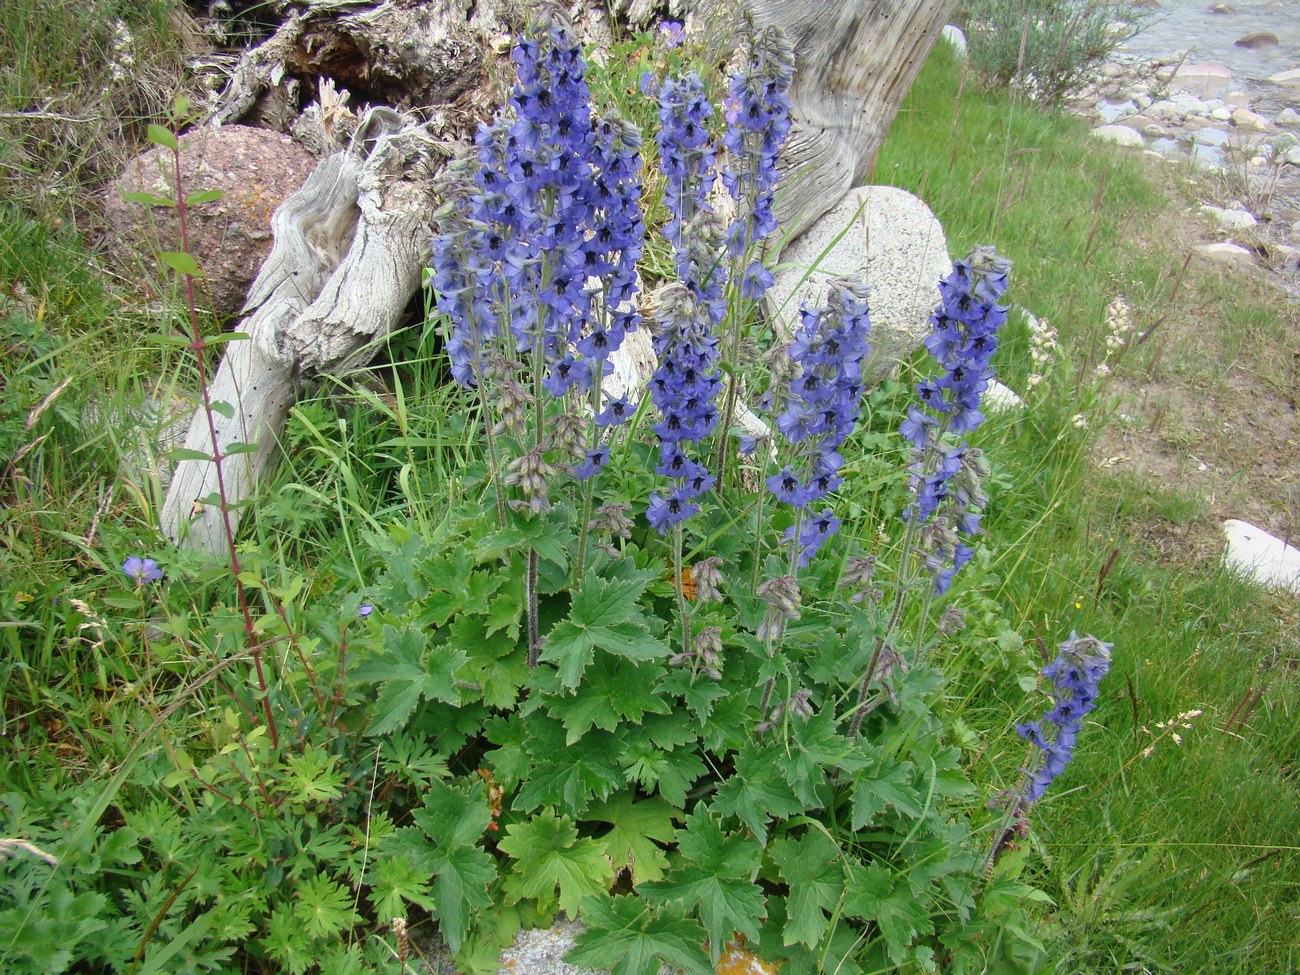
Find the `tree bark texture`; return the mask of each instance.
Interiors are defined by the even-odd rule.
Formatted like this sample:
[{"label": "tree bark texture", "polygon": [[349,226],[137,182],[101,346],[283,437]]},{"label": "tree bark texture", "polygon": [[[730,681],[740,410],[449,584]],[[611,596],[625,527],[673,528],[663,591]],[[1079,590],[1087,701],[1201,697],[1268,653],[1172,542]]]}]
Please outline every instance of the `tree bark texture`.
[{"label": "tree bark texture", "polygon": [[877,151],[932,46],[957,2],[952,0],[690,0],[691,12],[703,23],[723,56],[747,20],[757,28],[776,26],[784,30],[796,53],[795,77],[791,88],[792,130],[782,158],[782,182],[776,206],[784,241],[791,241],[840,201],[849,189],[869,182]]}]

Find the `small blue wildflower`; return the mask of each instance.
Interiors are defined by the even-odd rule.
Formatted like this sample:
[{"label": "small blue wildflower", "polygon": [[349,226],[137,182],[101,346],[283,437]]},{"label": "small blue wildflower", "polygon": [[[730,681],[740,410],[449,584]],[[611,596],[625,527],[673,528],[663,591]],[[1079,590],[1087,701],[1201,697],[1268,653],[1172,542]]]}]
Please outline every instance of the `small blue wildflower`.
[{"label": "small blue wildflower", "polygon": [[658,24],[657,33],[667,49],[675,49],[682,44],[685,32],[682,22],[668,20]]},{"label": "small blue wildflower", "polygon": [[364,603],[358,607],[358,615],[362,618],[367,618],[374,612],[375,608],[372,604]]},{"label": "small blue wildflower", "polygon": [[1097,703],[1099,683],[1110,667],[1112,644],[1105,643],[1090,635],[1081,638],[1072,632],[1070,638],[1060,645],[1057,658],[1041,670],[1042,677],[1050,681],[1054,704],[1041,719],[1016,726],[1018,734],[1036,748],[1042,758],[1035,769],[1026,770],[1026,782],[1020,801],[1024,807],[1038,800],[1071,760],[1084,717],[1094,709]]},{"label": "small blue wildflower", "polygon": [[574,476],[579,480],[585,480],[594,476],[605,466],[609,459],[609,450],[602,446],[590,449],[586,452],[584,462],[574,469]]},{"label": "small blue wildflower", "polygon": [[124,560],[121,568],[128,578],[132,580],[137,587],[141,587],[150,582],[160,581],[163,577],[163,573],[154,559],[131,556]]},{"label": "small blue wildflower", "polygon": [[662,534],[667,534],[672,527],[686,520],[698,512],[698,505],[683,497],[679,491],[674,491],[666,496],[654,491],[649,497],[647,518],[651,525]]},{"label": "small blue wildflower", "polygon": [[713,170],[716,154],[711,144],[708,125],[714,111],[706,95],[703,82],[694,71],[679,80],[665,79],[659,89],[659,110],[660,128],[658,140],[662,172],[665,180],[664,199],[670,216],[663,228],[664,237],[672,244],[681,280],[689,280],[681,267],[687,260],[687,227],[698,212],[710,209],[707,202],[714,180]]},{"label": "small blue wildflower", "polygon": [[[834,515],[832,510],[828,508],[814,515],[806,515],[800,523],[798,540],[799,550],[799,566],[806,566],[831,536],[837,532],[841,523]],[[786,545],[793,543],[794,527],[792,526],[786,530],[783,540]]]},{"label": "small blue wildflower", "polygon": [[[592,118],[584,61],[565,18],[555,11],[540,11],[512,51],[517,76],[506,113],[477,132],[474,157],[456,167],[448,180],[447,205],[438,213],[440,233],[435,239],[432,284],[438,294],[438,306],[453,322],[447,345],[454,379],[471,387],[479,382],[486,343],[509,334],[518,353],[536,358],[531,367],[542,371],[544,388],[554,396],[590,389],[609,368],[608,357],[637,326],[635,265],[644,247],[644,229],[639,204],[639,132],[625,122]],[[599,288],[588,287],[592,278],[602,281]]]},{"label": "small blue wildflower", "polygon": [[612,399],[605,405],[605,409],[595,415],[594,420],[597,426],[602,427],[618,426],[626,422],[635,412],[635,406],[629,402],[627,396]]}]

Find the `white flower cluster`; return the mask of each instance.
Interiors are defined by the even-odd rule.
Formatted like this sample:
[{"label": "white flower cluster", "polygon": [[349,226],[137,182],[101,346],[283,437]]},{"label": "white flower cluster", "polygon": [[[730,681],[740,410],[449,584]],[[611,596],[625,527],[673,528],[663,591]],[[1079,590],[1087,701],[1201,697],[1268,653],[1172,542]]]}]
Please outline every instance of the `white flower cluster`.
[{"label": "white flower cluster", "polygon": [[1057,330],[1049,325],[1047,319],[1039,319],[1031,314],[1026,313],[1030,334],[1030,347],[1031,371],[1026,381],[1027,391],[1031,391],[1044,381],[1052,365],[1056,360],[1056,353],[1059,347]]},{"label": "white flower cluster", "polygon": [[[1155,726],[1159,734],[1154,741],[1141,752],[1141,758],[1147,758],[1153,754],[1160,739],[1166,737],[1171,738],[1175,745],[1181,745],[1184,739],[1177,729],[1188,730],[1192,728],[1192,720],[1199,717],[1204,713],[1200,708],[1179,713],[1174,719],[1163,722],[1157,722]],[[1150,735],[1154,734],[1144,725],[1140,730],[1144,733]]]},{"label": "white flower cluster", "polygon": [[1097,365],[1095,372],[1096,378],[1103,379],[1109,376],[1112,371],[1111,362],[1127,344],[1134,327],[1127,302],[1121,294],[1106,308],[1106,336],[1105,340],[1106,352],[1103,361]]},{"label": "white flower cluster", "polygon": [[131,75],[131,69],[136,65],[132,50],[134,43],[134,38],[125,22],[120,19],[115,19],[113,25],[113,36],[110,47],[109,67],[112,80],[118,82],[127,80]]}]

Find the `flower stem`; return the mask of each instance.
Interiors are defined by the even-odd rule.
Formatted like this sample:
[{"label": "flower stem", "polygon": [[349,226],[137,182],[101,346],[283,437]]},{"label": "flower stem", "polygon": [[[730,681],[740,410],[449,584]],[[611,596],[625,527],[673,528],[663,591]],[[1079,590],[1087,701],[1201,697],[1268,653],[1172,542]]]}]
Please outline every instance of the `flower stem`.
[{"label": "flower stem", "polygon": [[[224,455],[220,449],[204,354],[207,347],[198,322],[197,303],[193,274],[184,274],[191,338],[190,347],[195,355],[202,406],[206,418],[217,485],[218,503],[227,548],[230,567],[243,620],[246,640],[254,665],[265,723],[272,747],[277,749],[279,740],[278,730],[267,696],[268,687],[263,669],[261,647],[255,632],[254,623],[241,573],[243,567],[238,556],[223,468]],[[182,179],[180,151],[177,144],[172,150],[178,227],[181,252],[188,254],[188,207]]]}]

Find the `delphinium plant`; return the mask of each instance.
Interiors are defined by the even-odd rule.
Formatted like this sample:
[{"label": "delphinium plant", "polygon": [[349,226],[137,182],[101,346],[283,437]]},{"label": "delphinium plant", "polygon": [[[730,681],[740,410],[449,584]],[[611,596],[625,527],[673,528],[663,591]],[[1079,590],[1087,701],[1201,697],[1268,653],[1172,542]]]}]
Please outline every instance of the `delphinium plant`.
[{"label": "delphinium plant", "polygon": [[[930,346],[941,372],[918,386],[923,403],[901,426],[914,451],[903,542],[885,563],[832,543],[841,525],[835,502],[864,398],[870,319],[865,281],[836,279],[791,335],[771,334],[759,321],[781,146],[787,134],[791,49],[776,31],[746,42],[718,112],[701,77],[690,73],[641,85],[658,103],[655,146],[667,215],[660,229],[672,260],[636,315],[634,264],[646,245],[637,200],[638,132],[589,109],[583,61],[565,19],[543,9],[514,53],[519,80],[502,115],[479,133],[475,154],[449,166],[430,281],[447,320],[446,355],[482,426],[490,482],[485,503],[458,506],[431,538],[398,533],[381,547],[390,566],[368,595],[386,632],[419,633],[418,651],[401,666],[390,641],[357,671],[389,707],[373,731],[425,734],[449,772],[410,826],[380,846],[380,855],[406,861],[431,883],[431,911],[460,958],[476,957],[521,925],[567,912],[588,925],[570,960],[639,974],[669,964],[702,973],[737,939],[798,969],[970,967],[989,958],[1032,955],[1025,938],[988,935],[1023,908],[1023,889],[996,877],[998,916],[980,914],[979,843],[961,799],[972,791],[934,703],[944,680],[920,649],[961,625],[958,612],[928,624],[930,600],[945,598],[979,528],[981,461],[961,439],[979,424],[1009,268],[990,251],[978,250],[941,283]],[[644,391],[607,392],[608,356],[633,327],[651,328],[658,367]],[[751,391],[770,436],[732,439],[727,417]],[[755,346],[772,369],[743,389],[725,374],[742,345]],[[755,493],[720,475],[741,449]],[[719,209],[718,176],[733,203]]]}]

